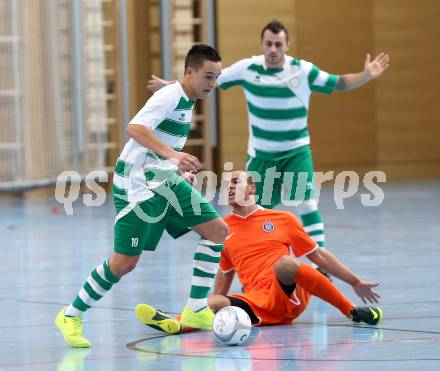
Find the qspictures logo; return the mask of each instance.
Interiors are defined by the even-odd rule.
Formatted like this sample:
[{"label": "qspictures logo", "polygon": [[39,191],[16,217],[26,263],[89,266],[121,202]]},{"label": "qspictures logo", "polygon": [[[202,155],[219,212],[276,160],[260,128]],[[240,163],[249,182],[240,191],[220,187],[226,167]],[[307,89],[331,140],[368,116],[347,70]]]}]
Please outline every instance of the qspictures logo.
[{"label": "qspictures logo", "polygon": [[[344,209],[344,201],[351,198],[360,193],[360,203],[366,207],[378,207],[384,202],[385,194],[379,184],[386,182],[386,174],[381,171],[369,171],[362,178],[354,171],[342,171],[336,174],[334,171],[309,173],[305,172],[295,173],[291,172],[279,173],[274,167],[266,169],[264,175],[251,171],[247,173],[253,182],[262,186],[262,194],[255,196],[255,201],[263,206],[271,205],[273,197],[279,192],[281,197],[280,203],[286,206],[296,207],[306,200],[312,198],[318,203],[322,184],[327,181],[333,181],[333,200],[337,209]],[[58,175],[55,192],[55,197],[58,202],[63,204],[66,215],[74,215],[73,203],[81,197],[84,204],[89,207],[98,207],[104,204],[107,196],[106,191],[100,184],[108,182],[109,178],[108,173],[101,171],[93,171],[87,174],[83,179],[77,171],[65,171]],[[196,181],[193,185],[196,191],[191,199],[191,205],[196,216],[201,214],[201,200],[215,203],[214,206],[227,206],[229,195],[228,185],[231,180],[233,165],[230,161],[224,164],[224,170],[220,175],[220,182],[221,186],[217,188],[219,178],[216,173],[209,171],[202,171],[196,174]],[[172,180],[164,178],[162,170],[158,174],[159,179],[155,182],[155,177],[146,182],[146,187],[152,184],[161,184],[160,186],[150,189],[152,196],[159,194],[167,200],[167,207],[172,207],[182,216],[179,198],[173,190],[173,185],[177,182],[184,181],[183,178],[174,176]],[[123,180],[124,195],[113,193],[114,198],[130,203],[130,188],[131,184],[130,173]],[[144,211],[134,205],[135,212],[144,222],[155,223],[166,215],[166,211],[154,217],[150,216]],[[235,196],[238,203],[246,206],[246,201],[241,189],[237,188]],[[91,193],[80,195],[80,184],[84,184]],[[281,183],[281,188],[275,185]],[[203,193],[203,198],[198,194]]]}]

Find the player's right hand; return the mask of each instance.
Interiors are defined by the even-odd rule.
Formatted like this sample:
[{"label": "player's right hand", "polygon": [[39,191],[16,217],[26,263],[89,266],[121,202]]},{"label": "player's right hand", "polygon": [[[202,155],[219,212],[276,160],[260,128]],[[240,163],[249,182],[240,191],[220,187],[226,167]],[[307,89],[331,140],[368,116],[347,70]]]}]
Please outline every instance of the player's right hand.
[{"label": "player's right hand", "polygon": [[182,152],[175,152],[172,159],[171,157],[170,159],[171,161],[176,163],[177,167],[178,165],[178,170],[182,173],[188,172],[195,173],[199,170],[201,165],[198,159],[194,156],[188,153]]},{"label": "player's right hand", "polygon": [[371,303],[378,303],[380,298],[380,295],[373,289],[379,286],[379,282],[370,282],[361,280],[352,286],[357,295],[361,298],[364,303],[367,303],[367,301]]},{"label": "player's right hand", "polygon": [[150,75],[153,77],[147,83],[147,89],[151,91],[151,92],[155,92],[167,85],[168,85],[168,81],[165,80],[158,77],[154,75]]}]

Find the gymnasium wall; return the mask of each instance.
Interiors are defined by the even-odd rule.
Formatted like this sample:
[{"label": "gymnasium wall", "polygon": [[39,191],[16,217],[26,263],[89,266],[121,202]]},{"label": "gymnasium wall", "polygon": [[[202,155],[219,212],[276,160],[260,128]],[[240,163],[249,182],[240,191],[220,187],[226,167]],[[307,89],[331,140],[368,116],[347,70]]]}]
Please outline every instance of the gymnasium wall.
[{"label": "gymnasium wall", "polygon": [[129,98],[130,102],[129,117],[132,118],[144,104],[151,95],[146,88],[147,82],[150,78],[151,74],[161,75],[161,71],[160,60],[161,56],[160,43],[160,15],[159,4],[157,0],[147,0],[143,1],[131,0],[127,0],[127,29],[129,76]]},{"label": "gymnasium wall", "polygon": [[[416,2],[409,0],[366,1],[338,0],[330,2],[315,0],[280,0],[275,2],[255,1],[241,1],[222,0],[217,2],[217,33],[218,47],[226,66],[241,58],[259,54],[260,32],[266,23],[273,19],[280,19],[290,31],[292,44],[290,54],[313,62],[321,68],[330,72],[341,74],[362,71],[366,52],[375,55],[383,50],[391,56],[391,67],[381,78],[357,90],[344,93],[335,93],[331,96],[316,94],[312,96],[309,123],[316,170],[327,171],[355,170],[362,174],[369,170],[384,170],[388,180],[401,179],[427,179],[440,178],[440,152],[438,144],[440,140],[440,108],[436,101],[440,96],[440,89],[435,78],[434,62],[440,59],[440,29],[437,21],[440,15],[440,2],[433,0],[420,0]],[[237,167],[243,167],[246,153],[247,124],[246,109],[243,94],[238,87],[220,93],[219,169],[225,161],[232,161]]]},{"label": "gymnasium wall", "polygon": [[440,178],[440,87],[437,76],[438,63],[440,59],[440,2],[433,0],[420,0],[416,2],[408,0],[389,0],[385,1],[376,1],[373,13],[375,24],[375,44],[389,51],[394,59],[392,71],[377,85],[375,92],[376,107],[375,111],[378,128],[377,134],[379,150],[378,162],[380,167],[397,178],[413,179],[426,178]]},{"label": "gymnasium wall", "polygon": [[[65,170],[74,170],[84,174],[93,169],[105,169],[107,150],[114,145],[108,142],[107,106],[104,30],[105,26],[102,14],[102,2],[98,0],[84,0],[77,4],[79,24],[73,24],[71,3],[66,0],[53,1],[37,0],[26,2],[22,0],[3,0],[0,5],[0,191],[17,192],[42,185],[53,184],[60,173]],[[76,117],[81,123],[81,130],[75,131]],[[74,48],[77,42],[82,48]]]}]

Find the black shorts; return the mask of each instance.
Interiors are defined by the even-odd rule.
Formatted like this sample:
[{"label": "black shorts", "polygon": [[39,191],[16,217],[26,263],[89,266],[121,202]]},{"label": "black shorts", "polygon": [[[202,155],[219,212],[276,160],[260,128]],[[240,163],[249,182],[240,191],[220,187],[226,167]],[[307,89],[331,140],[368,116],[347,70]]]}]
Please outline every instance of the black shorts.
[{"label": "black shorts", "polygon": [[[226,296],[230,301],[232,306],[236,306],[244,310],[249,316],[253,325],[259,323],[259,320],[254,313],[248,303],[238,298],[230,296]],[[281,287],[287,296],[290,297],[291,295],[294,291],[296,287],[296,283],[290,285],[286,285],[282,283],[282,282],[278,280],[279,283]]]}]

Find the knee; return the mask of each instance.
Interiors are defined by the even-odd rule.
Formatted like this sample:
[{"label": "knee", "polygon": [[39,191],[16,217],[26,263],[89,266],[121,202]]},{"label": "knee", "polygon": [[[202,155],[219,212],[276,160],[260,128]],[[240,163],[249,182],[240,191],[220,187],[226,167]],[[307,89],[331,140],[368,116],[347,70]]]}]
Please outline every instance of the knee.
[{"label": "knee", "polygon": [[300,263],[298,259],[293,258],[289,256],[283,256],[275,263],[274,270],[276,276],[282,283],[286,284],[290,284],[293,282],[299,267]]},{"label": "knee", "polygon": [[211,310],[215,313],[224,307],[228,306],[232,305],[231,304],[230,300],[226,297],[222,295],[217,295],[215,294],[208,297],[208,305]]},{"label": "knee", "polygon": [[137,259],[136,261],[130,260],[126,262],[125,262],[122,268],[124,273],[122,274],[124,275],[129,273],[134,270],[137,264]]},{"label": "knee", "polygon": [[139,256],[126,256],[117,254],[119,255],[117,256],[114,255],[110,260],[109,265],[111,272],[118,277],[121,277],[127,274],[133,270],[136,266],[139,259]]}]

